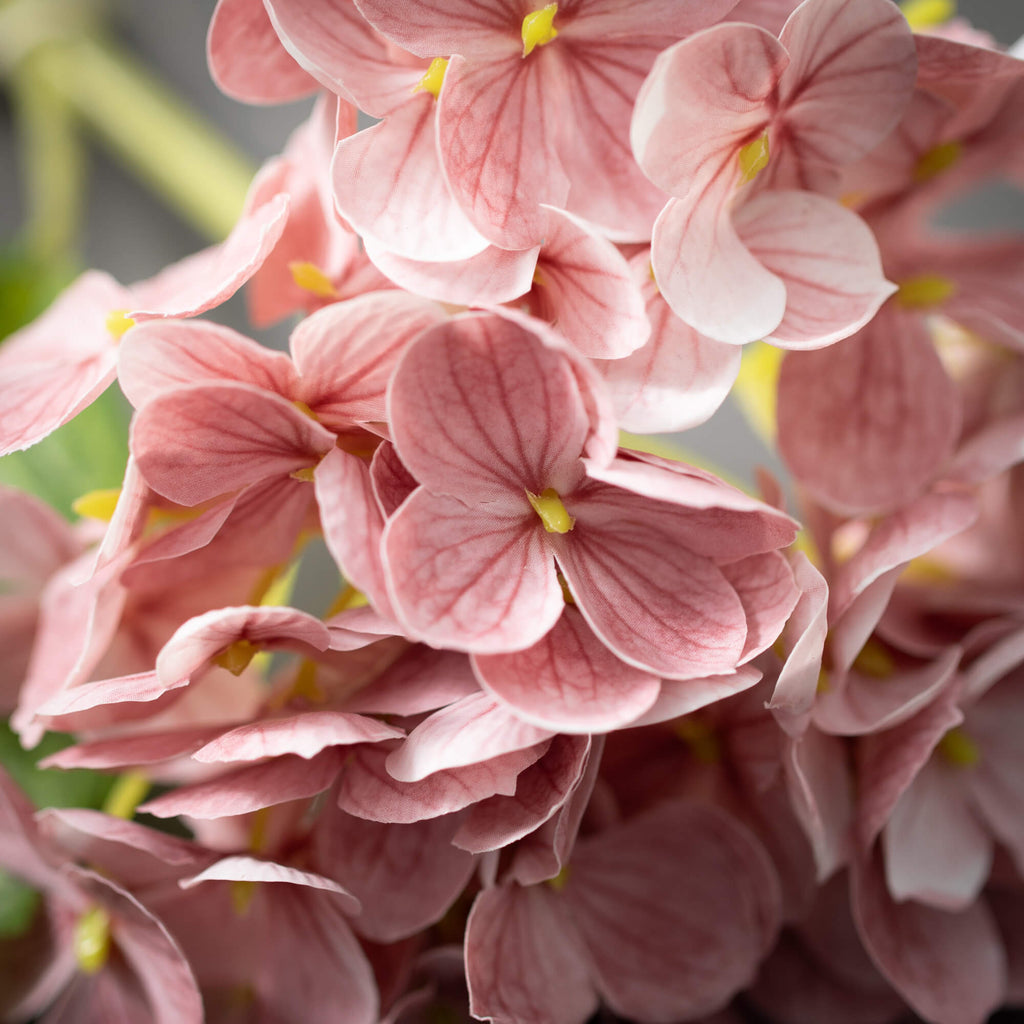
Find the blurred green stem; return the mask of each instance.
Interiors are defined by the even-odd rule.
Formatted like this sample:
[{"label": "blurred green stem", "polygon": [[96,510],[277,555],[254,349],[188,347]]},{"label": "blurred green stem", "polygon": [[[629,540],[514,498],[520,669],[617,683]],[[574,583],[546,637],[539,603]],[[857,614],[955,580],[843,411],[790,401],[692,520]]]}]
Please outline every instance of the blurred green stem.
[{"label": "blurred green stem", "polygon": [[128,56],[104,42],[86,36],[41,44],[27,58],[43,91],[57,97],[128,166],[205,235],[216,240],[226,236],[239,216],[253,171],[250,161]]}]

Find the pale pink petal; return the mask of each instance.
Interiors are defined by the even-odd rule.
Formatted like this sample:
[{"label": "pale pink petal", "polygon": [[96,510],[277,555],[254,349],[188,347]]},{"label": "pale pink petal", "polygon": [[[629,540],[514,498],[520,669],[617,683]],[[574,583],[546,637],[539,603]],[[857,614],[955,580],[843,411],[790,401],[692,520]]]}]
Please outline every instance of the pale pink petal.
[{"label": "pale pink petal", "polygon": [[471,307],[483,307],[511,301],[526,294],[531,288],[540,245],[521,250],[508,250],[490,245],[477,255],[463,261],[441,262],[412,261],[396,256],[379,246],[371,239],[366,239],[366,253],[377,268],[395,283],[406,290],[435,300]]},{"label": "pale pink petal", "polygon": [[385,391],[398,359],[412,341],[425,330],[445,319],[444,311],[432,302],[391,290],[375,292],[341,303],[334,303],[303,319],[290,337],[290,346],[301,378],[296,398],[305,402],[327,428],[340,431],[353,424],[386,419]]},{"label": "pale pink petal", "polygon": [[40,762],[41,767],[109,769],[133,765],[149,765],[180,757],[188,757],[224,731],[221,726],[201,726],[166,732],[149,732],[88,742],[65,748]]},{"label": "pale pink petal", "polygon": [[400,53],[367,22],[351,0],[264,0],[264,5],[281,42],[301,67],[329,90],[349,99],[373,117],[383,117],[407,100],[426,69],[428,63]]},{"label": "pale pink petal", "polygon": [[116,342],[106,325],[108,316],[131,305],[131,295],[107,274],[89,270],[68,287],[40,317],[5,340],[0,353],[0,455],[29,447],[75,416],[99,396],[115,378]]},{"label": "pale pink petal", "polygon": [[261,0],[218,0],[207,36],[207,57],[211,75],[220,90],[235,99],[252,103],[281,103],[301,98],[316,90],[318,84],[294,62],[283,47],[265,11]]},{"label": "pale pink petal", "polygon": [[479,692],[479,686],[471,670],[468,658],[463,654],[447,651],[437,651],[418,645],[411,648],[374,679],[372,684],[362,689],[344,703],[346,710],[372,714],[405,716],[416,715],[442,707]]},{"label": "pale pink petal", "polygon": [[289,202],[287,195],[280,195],[242,217],[224,242],[194,254],[168,267],[152,278],[132,286],[133,306],[128,315],[138,322],[149,319],[191,317],[220,305],[238,290],[260,267],[283,233],[288,216]]},{"label": "pale pink petal", "polygon": [[63,690],[53,696],[38,709],[38,714],[55,720],[108,705],[126,702],[149,702],[156,701],[169,691],[188,685],[187,676],[167,683],[159,681],[155,671],[106,680],[90,682]]},{"label": "pale pink petal", "polygon": [[202,819],[211,819],[247,813],[276,804],[314,796],[326,789],[334,782],[344,763],[346,752],[340,748],[329,748],[309,760],[291,754],[252,766],[247,766],[224,774],[205,782],[182,787],[148,801],[140,807],[141,811],[163,818],[185,815]]},{"label": "pale pink petal", "polygon": [[[682,197],[696,184],[703,192],[714,178],[722,176],[722,186],[714,192],[721,203],[741,177],[736,155],[741,147],[757,137],[770,120],[769,103],[790,60],[783,46],[767,32],[754,26],[729,24],[714,27],[670,47],[657,59],[638,96],[631,130],[632,146],[636,159],[650,179],[673,196]],[[702,208],[707,199],[696,200],[697,210]]]},{"label": "pale pink petal", "polygon": [[921,492],[951,453],[960,428],[960,396],[938,357],[922,320],[888,303],[874,321],[856,335],[824,350],[786,354],[778,384],[778,440],[780,451],[801,484],[826,506],[843,512],[866,511],[877,512],[908,502]]},{"label": "pale pink petal", "polygon": [[314,836],[314,865],[318,858],[326,871],[359,899],[363,910],[351,923],[358,932],[376,942],[391,943],[407,937],[437,922],[463,890],[475,866],[475,858],[452,847],[451,840],[458,818],[444,817],[403,825],[377,823],[326,807],[318,820]]},{"label": "pale pink petal", "polygon": [[337,209],[357,233],[399,257],[430,262],[465,260],[483,251],[489,243],[474,227],[450,193],[439,160],[435,127],[435,98],[426,91],[413,95],[384,120],[339,143],[330,166]]},{"label": "pale pink petal", "polygon": [[287,396],[294,386],[295,371],[286,355],[263,347],[225,326],[205,321],[158,321],[144,322],[127,333],[118,350],[118,381],[125,395],[137,409],[165,391],[184,385],[228,381],[240,381]]},{"label": "pale pink petal", "polygon": [[542,345],[537,335],[518,323],[494,316],[476,315],[447,322],[427,332],[406,352],[395,373],[388,399],[392,436],[402,460],[416,479],[437,494],[452,495],[468,502],[501,500],[532,515],[524,491],[540,494],[550,486],[563,495],[580,479],[579,459],[590,427],[574,366],[567,357]]},{"label": "pale pink petal", "polygon": [[921,769],[895,805],[881,836],[887,889],[896,902],[910,900],[953,911],[964,909],[976,901],[991,869],[993,850],[993,840],[968,804],[963,769],[941,763],[941,757],[934,756]]},{"label": "pale pink petal", "polygon": [[801,551],[794,555],[793,572],[801,592],[792,616],[783,634],[783,643],[788,652],[767,706],[774,712],[787,732],[801,731],[806,716],[813,704],[819,680],[827,631],[828,586],[824,578]]},{"label": "pale pink petal", "polygon": [[626,356],[644,344],[650,332],[642,297],[635,285],[628,263],[611,243],[568,215],[553,209],[549,211],[548,230],[537,262],[530,306],[535,315],[552,323],[578,350],[589,358],[616,359]]},{"label": "pale pink petal", "polygon": [[322,622],[307,613],[287,607],[260,607],[244,606],[214,610],[190,619],[181,626],[162,648],[156,662],[157,677],[166,682],[191,677],[216,656],[241,639],[258,648],[292,649],[309,654],[309,649],[325,651],[331,642],[329,632]]},{"label": "pale pink petal", "polygon": [[541,638],[555,624],[564,603],[553,559],[538,517],[529,509],[512,516],[487,507],[469,508],[454,498],[436,497],[422,488],[415,492],[389,521],[383,535],[383,549],[392,608],[411,635],[441,646],[486,653],[526,648]]},{"label": "pale pink petal", "polygon": [[687,519],[672,506],[655,502],[639,502],[636,497],[599,483],[592,483],[567,506],[578,522],[571,534],[551,536],[551,546],[582,614],[600,638],[624,661],[659,675],[681,678],[733,670],[743,650],[747,633],[746,617],[736,592],[711,560],[695,553],[687,546]]},{"label": "pale pink petal", "polygon": [[728,20],[746,22],[760,26],[777,36],[780,32],[786,20],[798,4],[800,0],[741,0],[728,14]]},{"label": "pale pink petal", "polygon": [[367,742],[371,743],[404,736],[403,731],[369,717],[324,709],[240,726],[211,740],[194,753],[195,760],[208,763],[258,760],[293,753],[309,760],[328,747]]},{"label": "pale pink petal", "polygon": [[343,773],[338,798],[339,806],[348,813],[374,821],[407,824],[448,814],[498,794],[510,796],[514,793],[519,774],[543,755],[547,744],[515,751],[481,763],[437,772],[418,782],[400,782],[392,777],[385,767],[385,751],[372,747],[360,749]]},{"label": "pale pink petal", "polygon": [[556,736],[544,756],[520,773],[514,796],[497,795],[473,805],[451,841],[457,847],[476,854],[505,847],[531,833],[562,808],[579,783],[590,756],[591,742],[589,737]]},{"label": "pale pink petal", "polygon": [[758,683],[763,673],[749,665],[743,665],[731,674],[707,676],[701,679],[672,680],[662,679],[660,694],[649,710],[630,724],[632,728],[673,720],[747,690]]},{"label": "pale pink petal", "polygon": [[744,245],[733,226],[727,191],[720,184],[716,190],[697,186],[686,198],[670,200],[654,225],[651,259],[659,290],[676,315],[702,335],[728,344],[743,344],[770,336],[782,323],[786,307],[786,283],[765,267]]},{"label": "pale pink petal", "polygon": [[489,888],[477,896],[468,920],[466,932],[466,971],[470,994],[470,1009],[474,1017],[506,1022],[530,1020],[531,1024],[578,1024],[590,1018],[599,1005],[580,939],[557,906],[555,894],[543,886],[523,888],[514,885]]},{"label": "pale pink petal", "polygon": [[405,782],[417,782],[438,771],[476,764],[515,751],[531,748],[551,738],[551,731],[520,720],[485,693],[477,693],[463,699],[431,715],[415,728],[401,745],[387,756],[387,770],[395,779]]},{"label": "pale pink petal", "polygon": [[779,39],[793,61],[780,81],[778,95],[788,130],[803,160],[834,164],[851,163],[879,142],[899,123],[913,91],[917,67],[914,37],[900,11],[888,0],[864,0],[852,5],[843,0],[814,0],[800,5],[785,24]]},{"label": "pale pink petal", "polygon": [[764,191],[741,205],[733,214],[733,224],[741,242],[763,266],[782,281],[786,290],[786,309],[781,322],[766,340],[781,347],[805,349],[823,347],[850,335],[865,325],[897,287],[885,279],[877,243],[870,229],[856,214],[828,198],[808,192]]},{"label": "pale pink petal", "polygon": [[196,875],[181,879],[178,883],[182,889],[189,889],[209,881],[244,881],[298,885],[343,896],[345,906],[355,913],[359,910],[359,901],[336,882],[322,875],[288,866],[243,855],[234,855],[220,859]]},{"label": "pale pink petal", "polygon": [[620,660],[598,640],[576,609],[567,606],[551,631],[529,649],[510,654],[476,655],[473,661],[484,687],[521,719],[563,733],[607,732],[631,722],[649,709],[660,691],[660,679]]},{"label": "pale pink petal", "polygon": [[936,746],[948,730],[959,725],[964,718],[947,692],[916,715],[891,729],[866,736],[857,746],[858,776],[857,784],[858,800],[857,837],[865,850],[869,848],[889,818],[900,797],[932,755]]},{"label": "pale pink petal", "polygon": [[740,369],[741,349],[702,336],[676,316],[661,295],[653,279],[648,257],[640,261],[641,286],[652,334],[647,343],[626,358],[596,362],[597,370],[609,386],[617,416],[623,429],[640,434],[684,430],[706,421],[722,405]]},{"label": "pale pink petal", "polygon": [[758,965],[775,939],[780,917],[779,885],[770,860],[754,836],[716,807],[673,802],[578,843],[563,894],[577,930],[588,949],[597,987],[613,1010],[632,1019],[667,1020],[693,1019],[717,1009],[754,978]]},{"label": "pale pink petal", "polygon": [[371,460],[370,473],[373,492],[385,518],[390,517],[418,486],[416,479],[409,472],[390,441],[385,441],[378,446]]},{"label": "pale pink petal", "polygon": [[457,54],[449,62],[437,112],[441,159],[453,196],[482,235],[503,248],[524,249],[537,244],[544,237],[547,217],[539,204],[565,208],[570,184],[559,160],[555,143],[568,121],[559,62],[543,49],[524,61],[518,47],[507,57],[472,63]]},{"label": "pale pink petal", "polygon": [[345,578],[367,596],[373,606],[382,614],[390,616],[392,612],[387,593],[381,554],[381,540],[385,521],[373,493],[368,468],[363,461],[336,447],[327,454],[316,468],[314,479],[325,541],[331,554]]},{"label": "pale pink petal", "polygon": [[957,913],[948,912],[911,901],[896,903],[886,891],[879,855],[868,864],[858,865],[852,874],[852,900],[854,916],[861,938],[878,968],[915,1011],[936,1024],[982,1024],[1003,1000],[1006,972],[1005,957],[995,924],[983,901]]},{"label": "pale pink petal", "polygon": [[311,468],[335,445],[335,436],[281,396],[242,383],[190,385],[155,397],[134,419],[130,444],[142,475],[155,490],[179,504],[191,506],[275,476],[285,477],[301,469]]}]

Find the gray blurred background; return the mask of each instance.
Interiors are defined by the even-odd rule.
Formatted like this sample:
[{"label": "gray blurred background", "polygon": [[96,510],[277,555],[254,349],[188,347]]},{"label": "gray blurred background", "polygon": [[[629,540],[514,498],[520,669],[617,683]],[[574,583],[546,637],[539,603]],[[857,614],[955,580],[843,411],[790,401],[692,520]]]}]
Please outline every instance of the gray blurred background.
[{"label": "gray blurred background", "polygon": [[[109,0],[109,30],[114,39],[229,138],[252,160],[253,166],[280,150],[291,131],[307,114],[311,100],[274,108],[242,105],[220,94],[209,77],[205,57],[205,38],[215,0]],[[81,251],[84,264],[107,270],[124,283],[144,278],[208,242],[106,154],[100,145],[89,146],[87,195]],[[734,409],[726,407],[709,423],[685,435],[686,446],[731,469],[742,480],[750,481],[753,465],[773,462]],[[0,112],[0,243],[13,237],[23,219],[23,183],[20,179],[9,101],[5,96]],[[961,0],[958,12],[1008,46],[1024,34],[1024,0]],[[1008,191],[996,191],[958,211],[958,220],[988,227],[1006,227],[1008,220],[1024,227],[1024,206]],[[237,298],[222,316],[244,330],[244,309]],[[285,332],[279,331],[275,340],[279,344]]]}]

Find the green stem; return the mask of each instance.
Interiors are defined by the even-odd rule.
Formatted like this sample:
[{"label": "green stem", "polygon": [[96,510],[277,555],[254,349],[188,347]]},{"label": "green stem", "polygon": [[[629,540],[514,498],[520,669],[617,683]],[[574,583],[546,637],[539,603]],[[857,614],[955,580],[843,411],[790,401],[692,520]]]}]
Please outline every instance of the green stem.
[{"label": "green stem", "polygon": [[41,45],[31,56],[37,73],[52,92],[58,95],[107,146],[199,230],[215,241],[227,235],[239,216],[254,169],[248,159],[132,60],[108,44],[86,37]]}]

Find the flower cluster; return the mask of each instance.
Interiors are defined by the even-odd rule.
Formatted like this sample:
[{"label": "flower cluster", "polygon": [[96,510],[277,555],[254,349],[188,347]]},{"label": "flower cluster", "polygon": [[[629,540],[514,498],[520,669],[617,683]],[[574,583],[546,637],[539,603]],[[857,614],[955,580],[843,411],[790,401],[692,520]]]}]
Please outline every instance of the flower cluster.
[{"label": "flower cluster", "polygon": [[[0,702],[26,747],[54,729],[77,737],[50,765],[127,772],[159,785],[140,810],[187,824],[191,839],[97,810],[33,810],[11,780],[0,774],[0,868],[41,895],[29,928],[11,940],[0,1003],[3,1020],[393,1024],[474,1018],[510,1024],[582,1024],[600,1008],[627,1020],[976,1024],[1024,994],[1024,320],[1022,240],[938,232],[936,218],[952,201],[997,176],[1024,187],[1024,62],[958,21],[916,36],[892,0],[564,0],[534,9],[516,0],[219,0],[208,37],[212,75],[228,94],[258,104],[318,94],[310,118],[253,182],[244,213],[228,240],[130,288],[90,271],[0,350],[0,453],[27,448],[84,409],[115,379],[134,409],[127,474],[117,494],[85,496],[72,527],[25,493],[0,490]],[[794,479],[789,492],[765,474],[755,498],[696,465],[620,445],[620,432],[676,432],[706,421],[735,387],[757,405]],[[254,326],[294,320],[287,354],[200,317],[245,285]],[[322,616],[287,605],[295,568],[316,558],[336,563],[341,590]]]}]

